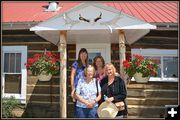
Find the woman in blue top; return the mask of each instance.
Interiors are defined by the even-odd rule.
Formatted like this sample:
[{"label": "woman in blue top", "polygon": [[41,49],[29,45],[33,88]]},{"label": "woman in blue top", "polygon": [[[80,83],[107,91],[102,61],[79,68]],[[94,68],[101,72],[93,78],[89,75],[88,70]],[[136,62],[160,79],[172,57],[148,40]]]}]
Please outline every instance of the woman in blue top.
[{"label": "woman in blue top", "polygon": [[95,79],[97,78],[94,78],[95,72],[95,70],[93,66],[89,64],[87,68],[85,68],[85,73],[84,71],[85,76],[84,78],[80,78],[80,79],[76,88],[75,97],[77,99],[76,108],[76,117],[81,118],[96,118],[97,116],[98,101],[101,99],[101,88],[99,83],[100,82]]},{"label": "woman in blue top", "polygon": [[72,65],[70,80],[71,86],[71,97],[73,98],[74,106],[75,108],[76,100],[74,98],[74,92],[77,85],[78,81],[81,77],[84,77],[84,68],[87,66],[88,62],[88,53],[86,49],[85,48],[81,48],[81,50],[79,52],[78,56],[78,60],[75,61]]}]

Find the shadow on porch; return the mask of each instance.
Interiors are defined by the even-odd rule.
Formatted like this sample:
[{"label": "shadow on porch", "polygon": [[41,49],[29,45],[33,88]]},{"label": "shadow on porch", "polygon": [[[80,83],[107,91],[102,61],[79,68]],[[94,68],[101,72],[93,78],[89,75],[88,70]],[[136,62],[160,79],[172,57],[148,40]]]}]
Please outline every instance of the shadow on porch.
[{"label": "shadow on porch", "polygon": [[59,76],[57,75],[58,76],[53,76],[50,81],[45,82],[40,81],[35,77],[37,76],[28,76],[27,91],[27,104],[25,108],[24,114],[21,116],[24,118],[59,118],[60,111],[59,106]]}]

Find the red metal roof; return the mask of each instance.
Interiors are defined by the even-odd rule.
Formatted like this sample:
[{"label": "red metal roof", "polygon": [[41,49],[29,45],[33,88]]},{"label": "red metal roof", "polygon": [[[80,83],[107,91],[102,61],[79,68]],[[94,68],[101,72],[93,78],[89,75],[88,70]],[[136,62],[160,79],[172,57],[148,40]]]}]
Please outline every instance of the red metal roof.
[{"label": "red metal roof", "polygon": [[[150,1],[146,2],[144,1],[140,2],[134,1],[136,2],[128,2],[122,1],[124,2],[102,2],[107,5],[123,11],[125,13],[138,18],[144,21],[149,22],[159,22],[164,23],[168,22],[173,23],[177,23],[178,17],[178,2],[174,1],[170,2],[171,1]],[[80,3],[81,2],[59,2],[59,6],[63,6],[59,11],[55,12],[44,12],[45,8],[42,6],[46,6],[50,3],[46,2],[2,2],[2,22],[30,22],[35,21],[35,22],[47,20],[47,19],[56,15],[62,12],[74,7]]]}]

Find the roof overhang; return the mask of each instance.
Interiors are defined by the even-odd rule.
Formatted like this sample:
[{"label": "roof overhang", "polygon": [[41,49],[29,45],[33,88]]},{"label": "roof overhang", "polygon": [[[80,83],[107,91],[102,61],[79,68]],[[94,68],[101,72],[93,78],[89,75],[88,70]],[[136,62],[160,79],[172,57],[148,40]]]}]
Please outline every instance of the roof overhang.
[{"label": "roof overhang", "polygon": [[[35,31],[35,33],[51,42],[55,44],[57,44],[59,40],[59,31],[61,30],[74,31],[83,31],[102,30],[109,31],[109,34],[112,34],[113,31],[120,30],[124,30],[125,32],[126,41],[130,44],[134,43],[136,41],[145,35],[151,30],[149,29],[156,29],[156,26],[140,20],[134,17],[128,15],[120,11],[106,5],[98,3],[83,3],[65,12],[63,12],[51,18],[46,21],[42,22],[35,26],[30,28],[30,31]],[[84,20],[79,20],[80,16],[84,18],[86,19]],[[98,20],[95,22],[96,17]]]}]

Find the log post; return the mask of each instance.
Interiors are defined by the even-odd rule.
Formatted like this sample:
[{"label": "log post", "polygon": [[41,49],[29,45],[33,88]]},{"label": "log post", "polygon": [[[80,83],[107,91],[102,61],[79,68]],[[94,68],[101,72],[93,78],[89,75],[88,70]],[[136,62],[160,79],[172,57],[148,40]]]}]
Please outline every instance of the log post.
[{"label": "log post", "polygon": [[58,51],[60,52],[60,117],[62,118],[66,118],[67,116],[67,100],[66,102],[67,98],[66,99],[67,95],[67,67],[66,63],[67,59],[67,40],[66,31],[60,31],[60,39],[58,47]]},{"label": "log post", "polygon": [[120,66],[120,74],[122,77],[122,79],[123,77],[125,81],[127,76],[125,74],[123,67],[123,62],[126,58],[126,54],[125,56],[126,51],[125,40],[125,35],[124,31],[120,30],[119,31],[119,52]]}]

